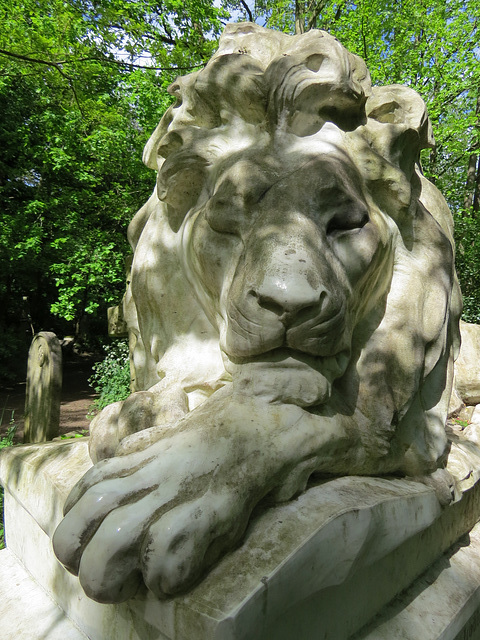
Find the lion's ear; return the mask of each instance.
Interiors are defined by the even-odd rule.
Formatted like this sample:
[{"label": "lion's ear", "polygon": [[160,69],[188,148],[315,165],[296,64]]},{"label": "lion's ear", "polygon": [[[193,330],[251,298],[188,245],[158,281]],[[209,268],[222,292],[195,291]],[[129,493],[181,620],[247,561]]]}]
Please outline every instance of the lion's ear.
[{"label": "lion's ear", "polygon": [[413,90],[407,87],[398,85],[391,85],[383,87],[375,87],[366,103],[366,112],[368,119],[366,129],[369,135],[371,146],[392,164],[399,167],[410,180],[422,148],[434,148],[435,144],[431,125],[425,104],[420,96]]},{"label": "lion's ear", "polygon": [[157,151],[160,140],[164,137],[166,130],[163,119],[158,125],[146,144],[143,151],[143,162],[147,167],[156,171],[159,169],[158,162],[158,156]]}]

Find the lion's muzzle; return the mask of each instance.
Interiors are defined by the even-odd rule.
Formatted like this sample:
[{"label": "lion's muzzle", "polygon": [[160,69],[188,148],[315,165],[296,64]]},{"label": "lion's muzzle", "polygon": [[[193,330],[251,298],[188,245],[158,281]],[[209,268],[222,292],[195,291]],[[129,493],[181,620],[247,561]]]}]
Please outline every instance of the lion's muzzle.
[{"label": "lion's muzzle", "polygon": [[245,245],[245,252],[238,267],[230,290],[225,350],[231,358],[250,358],[282,347],[314,356],[326,357],[334,355],[349,346],[345,342],[347,323],[346,283],[342,282],[326,259],[326,254],[330,253],[321,232],[306,218],[302,229],[297,223],[294,235],[279,234],[263,221],[261,229],[254,229]]}]

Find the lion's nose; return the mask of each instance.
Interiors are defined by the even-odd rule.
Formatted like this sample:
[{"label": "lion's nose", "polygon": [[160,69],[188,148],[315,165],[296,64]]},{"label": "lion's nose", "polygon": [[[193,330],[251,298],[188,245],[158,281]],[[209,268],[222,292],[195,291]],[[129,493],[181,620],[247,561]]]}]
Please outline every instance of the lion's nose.
[{"label": "lion's nose", "polygon": [[324,304],[328,295],[327,290],[321,286],[317,287],[312,287],[309,283],[306,278],[296,277],[293,275],[284,277],[277,275],[271,275],[264,278],[261,285],[250,291],[250,295],[256,298],[257,304],[262,308],[272,312],[279,316],[292,319],[302,311],[313,309],[317,312]]}]

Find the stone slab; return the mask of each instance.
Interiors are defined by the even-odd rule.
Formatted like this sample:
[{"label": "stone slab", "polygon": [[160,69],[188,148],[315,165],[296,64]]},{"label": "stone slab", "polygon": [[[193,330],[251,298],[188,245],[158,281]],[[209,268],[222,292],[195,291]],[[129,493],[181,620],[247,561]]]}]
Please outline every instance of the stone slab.
[{"label": "stone slab", "polygon": [[92,464],[88,452],[88,438],[79,441],[71,440],[45,443],[41,445],[26,445],[3,449],[0,456],[0,483],[7,488],[9,493],[31,514],[44,532],[51,536],[63,513],[63,505],[72,487],[84,474]]},{"label": "stone slab", "polygon": [[7,545],[19,557],[39,583],[91,640],[271,640],[290,640],[294,636],[306,640],[345,640],[366,624],[431,565],[441,554],[474,525],[480,512],[480,491],[476,484],[467,490],[459,502],[442,510],[433,490],[425,485],[411,480],[359,477],[340,478],[317,484],[291,502],[255,513],[242,545],[223,559],[202,582],[185,596],[159,601],[146,590],[122,605],[101,605],[87,598],[75,577],[65,571],[53,554],[50,537],[61,517],[62,507],[70,488],[90,465],[87,439],[72,441],[20,446],[4,450],[0,456],[0,481],[6,487],[5,498]]},{"label": "stone slab", "polygon": [[76,577],[66,571],[54,556],[50,539],[20,503],[8,493],[5,493],[5,526],[7,533],[7,546],[23,563],[52,600],[78,625],[90,640],[170,640],[159,629],[151,625],[145,612],[147,605],[145,601],[141,599],[114,606],[100,604],[89,599],[82,590]]},{"label": "stone slab", "polygon": [[87,640],[87,636],[78,629],[65,615],[61,608],[53,602],[28,573],[9,549],[2,549],[0,554],[0,637],[4,640]]},{"label": "stone slab", "polygon": [[480,402],[480,326],[475,324],[468,323],[460,321],[461,339],[461,347],[459,355],[455,363],[455,386],[457,393],[466,405],[474,405]]},{"label": "stone slab", "polygon": [[480,640],[480,524],[477,524],[462,540],[436,562],[408,589],[383,610],[381,614],[364,630],[355,636],[352,640],[383,640],[387,639],[418,640]]},{"label": "stone slab", "polygon": [[[476,525],[470,534],[439,560],[426,572],[400,597],[384,609],[370,627],[356,635],[350,640],[420,640],[478,640],[480,636],[480,525]],[[12,552],[3,549],[0,553],[0,613],[2,640],[84,640],[88,637],[82,633],[69,621],[20,564]]]}]

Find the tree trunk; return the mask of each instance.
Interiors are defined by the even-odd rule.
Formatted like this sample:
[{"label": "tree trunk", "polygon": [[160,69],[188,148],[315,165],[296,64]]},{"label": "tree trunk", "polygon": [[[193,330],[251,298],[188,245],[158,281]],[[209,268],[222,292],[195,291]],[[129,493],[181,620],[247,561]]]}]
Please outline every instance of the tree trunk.
[{"label": "tree trunk", "polygon": [[469,212],[472,208],[474,200],[475,190],[475,183],[478,182],[478,170],[477,172],[478,156],[475,154],[471,154],[469,158],[467,173],[466,187],[466,191],[464,200],[464,204],[465,212]]},{"label": "tree trunk", "polygon": [[[467,216],[469,213],[476,214],[479,212],[480,202],[480,161],[478,153],[478,143],[473,145],[472,150],[473,151],[469,157],[467,173],[467,178],[465,188],[464,209]],[[480,90],[477,96],[476,107],[475,111],[476,115],[476,121],[475,126],[478,130],[480,127]]]},{"label": "tree trunk", "polygon": [[305,2],[302,0],[295,0],[295,35],[301,34],[305,32]]},{"label": "tree trunk", "polygon": [[475,183],[474,187],[473,204],[473,210],[474,214],[478,214],[480,206],[480,162],[477,158],[477,167]]}]

